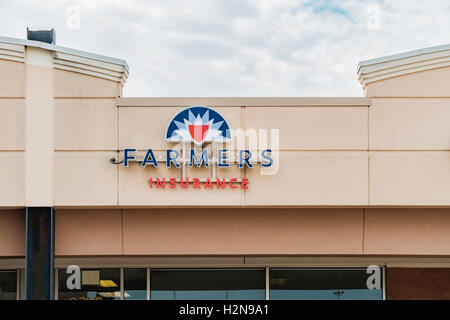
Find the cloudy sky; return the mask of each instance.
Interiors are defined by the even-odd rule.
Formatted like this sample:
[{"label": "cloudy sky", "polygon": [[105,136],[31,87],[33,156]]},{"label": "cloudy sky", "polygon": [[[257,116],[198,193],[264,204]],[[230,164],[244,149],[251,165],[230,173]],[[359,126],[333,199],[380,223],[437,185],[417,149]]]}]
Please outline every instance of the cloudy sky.
[{"label": "cloudy sky", "polygon": [[54,0],[0,0],[0,36],[25,38],[27,25],[32,29],[55,27],[57,31],[57,45],[125,59],[130,67],[130,75],[125,87],[124,96],[362,96],[363,92],[357,80],[356,69],[359,61],[415,49],[450,43],[450,0],[212,0]]}]

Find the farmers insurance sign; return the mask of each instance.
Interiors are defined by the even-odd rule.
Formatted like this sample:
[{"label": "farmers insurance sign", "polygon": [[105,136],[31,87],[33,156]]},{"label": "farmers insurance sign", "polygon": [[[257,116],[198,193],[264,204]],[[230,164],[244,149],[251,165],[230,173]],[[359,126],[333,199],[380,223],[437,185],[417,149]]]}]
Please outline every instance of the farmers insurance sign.
[{"label": "farmers insurance sign", "polygon": [[[166,141],[189,145],[189,149],[184,151],[184,158],[177,149],[165,149],[165,158],[157,159],[152,149],[147,149],[145,156],[141,159],[137,160],[137,148],[128,148],[123,150],[124,154],[123,167],[129,167],[130,161],[138,161],[143,168],[150,166],[157,168],[162,164],[169,168],[173,166],[181,169],[183,163],[189,167],[208,167],[212,164],[220,168],[229,168],[231,162],[236,163],[239,168],[271,168],[275,162],[272,156],[272,150],[267,148],[260,151],[258,155],[253,155],[251,151],[246,149],[239,149],[232,158],[228,149],[223,148],[224,143],[232,142],[232,136],[230,128],[226,120],[217,112],[207,107],[201,106],[192,106],[178,113],[170,122],[167,128],[165,136]],[[204,179],[194,178],[149,178],[149,188],[215,188],[219,189],[232,188],[248,188],[248,179],[233,178],[229,179],[216,177]],[[221,143],[222,148],[215,149],[213,143]],[[212,147],[213,152],[209,152],[208,145]],[[260,161],[252,161],[253,157],[259,160]]]}]

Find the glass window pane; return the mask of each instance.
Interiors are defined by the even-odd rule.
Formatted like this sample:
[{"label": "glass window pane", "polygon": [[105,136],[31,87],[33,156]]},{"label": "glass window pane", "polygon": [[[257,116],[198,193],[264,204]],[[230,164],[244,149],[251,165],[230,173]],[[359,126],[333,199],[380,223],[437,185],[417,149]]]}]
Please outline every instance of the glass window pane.
[{"label": "glass window pane", "polygon": [[152,269],[150,278],[151,280],[151,299],[156,300],[257,300],[261,300],[265,299],[265,269],[188,269],[156,270]]},{"label": "glass window pane", "polygon": [[81,269],[81,289],[74,289],[70,290],[67,286],[67,278],[72,275],[66,273],[66,269],[60,269],[58,275],[58,286],[59,290],[58,295],[58,299],[63,300],[73,299],[106,300],[116,300],[120,299],[120,269]]},{"label": "glass window pane", "polygon": [[129,300],[147,300],[147,269],[124,269],[124,299]]},{"label": "glass window pane", "polygon": [[16,300],[17,298],[17,272],[14,270],[0,270],[0,300]]},{"label": "glass window pane", "polygon": [[[366,268],[361,268],[363,269],[351,270],[346,269],[341,271],[342,283],[341,287],[343,291],[343,295],[340,295],[340,300],[382,300],[383,295],[382,288],[379,289],[369,290],[367,286],[367,281],[371,274],[368,274]],[[382,283],[382,279],[380,279],[380,284]]]},{"label": "glass window pane", "polygon": [[364,268],[327,269],[270,269],[270,299],[273,300],[382,300],[382,289],[374,290],[367,289],[367,280],[370,276]]}]

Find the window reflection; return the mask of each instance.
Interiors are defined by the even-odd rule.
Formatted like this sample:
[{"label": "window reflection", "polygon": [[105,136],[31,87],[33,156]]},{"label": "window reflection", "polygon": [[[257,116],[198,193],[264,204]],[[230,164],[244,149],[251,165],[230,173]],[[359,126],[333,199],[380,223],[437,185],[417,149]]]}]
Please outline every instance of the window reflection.
[{"label": "window reflection", "polygon": [[17,298],[17,271],[15,270],[0,270],[0,300],[16,300]]},{"label": "window reflection", "polygon": [[270,269],[270,299],[273,300],[382,300],[382,289],[373,290],[369,290],[366,283],[369,276],[364,268],[332,269],[304,269]]},{"label": "window reflection", "polygon": [[81,270],[81,289],[74,289],[70,290],[67,286],[67,280],[70,274],[67,274],[65,269],[60,269],[58,276],[58,299],[63,300],[73,299],[78,300],[116,300],[120,299],[120,269],[85,269]]},{"label": "window reflection", "polygon": [[[264,268],[241,269],[232,268],[222,269],[189,269],[150,269],[150,298],[156,300],[265,300],[266,273]],[[277,300],[382,300],[383,296],[382,288],[371,290],[367,287],[367,281],[372,274],[368,274],[366,268],[270,268],[269,277],[270,299]],[[67,279],[72,274],[67,274],[65,269],[59,269],[58,299],[121,299],[120,268],[109,268],[107,269],[81,269],[81,289],[68,290],[67,285]],[[147,268],[123,268],[123,298],[129,300],[147,300]],[[2,271],[0,275],[0,299],[16,299],[16,271]],[[383,283],[381,278],[378,283]]]},{"label": "window reflection", "polygon": [[124,269],[124,299],[129,300],[147,300],[147,269]]},{"label": "window reflection", "polygon": [[151,299],[156,300],[261,300],[265,299],[265,270],[263,269],[196,269],[188,269],[156,270],[152,269],[150,278],[151,280]]}]

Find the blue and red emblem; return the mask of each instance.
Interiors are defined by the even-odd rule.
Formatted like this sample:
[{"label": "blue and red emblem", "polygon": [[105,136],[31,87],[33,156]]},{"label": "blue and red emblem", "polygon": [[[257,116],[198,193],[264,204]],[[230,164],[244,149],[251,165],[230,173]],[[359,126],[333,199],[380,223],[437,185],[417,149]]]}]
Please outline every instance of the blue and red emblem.
[{"label": "blue and red emblem", "polygon": [[231,139],[230,129],[224,118],[217,112],[209,108],[202,106],[192,106],[182,111],[175,116],[169,124],[166,134],[166,140],[173,142],[193,142],[196,144],[200,145],[206,142],[221,141],[223,142]]}]

